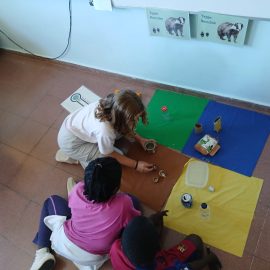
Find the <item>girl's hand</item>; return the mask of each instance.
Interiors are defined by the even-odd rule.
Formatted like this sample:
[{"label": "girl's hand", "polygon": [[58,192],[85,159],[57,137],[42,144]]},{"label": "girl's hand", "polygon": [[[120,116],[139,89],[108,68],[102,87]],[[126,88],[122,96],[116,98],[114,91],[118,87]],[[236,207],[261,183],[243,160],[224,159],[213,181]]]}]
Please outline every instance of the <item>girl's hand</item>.
[{"label": "girl's hand", "polygon": [[144,173],[151,172],[154,168],[153,164],[150,164],[146,162],[142,161],[138,161],[138,163],[136,169],[138,171],[142,173]]},{"label": "girl's hand", "polygon": [[163,210],[151,215],[149,218],[156,228],[156,229],[160,236],[163,228],[163,217],[168,215],[168,210]]}]

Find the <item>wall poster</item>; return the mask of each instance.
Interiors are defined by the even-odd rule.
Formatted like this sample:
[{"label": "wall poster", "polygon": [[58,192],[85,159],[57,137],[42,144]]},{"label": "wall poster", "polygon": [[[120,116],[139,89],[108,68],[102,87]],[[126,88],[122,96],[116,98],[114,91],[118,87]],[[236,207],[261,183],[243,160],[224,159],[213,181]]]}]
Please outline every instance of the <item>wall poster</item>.
[{"label": "wall poster", "polygon": [[199,12],[197,15],[197,22],[196,39],[202,40],[238,46],[242,46],[245,42],[245,38],[249,20],[246,18],[234,16],[223,15],[214,13],[206,12]]},{"label": "wall poster", "polygon": [[179,11],[175,10],[159,9],[151,9],[146,9],[147,15],[150,35],[155,36],[159,36],[175,38],[180,39],[190,39],[190,29],[189,12]]}]

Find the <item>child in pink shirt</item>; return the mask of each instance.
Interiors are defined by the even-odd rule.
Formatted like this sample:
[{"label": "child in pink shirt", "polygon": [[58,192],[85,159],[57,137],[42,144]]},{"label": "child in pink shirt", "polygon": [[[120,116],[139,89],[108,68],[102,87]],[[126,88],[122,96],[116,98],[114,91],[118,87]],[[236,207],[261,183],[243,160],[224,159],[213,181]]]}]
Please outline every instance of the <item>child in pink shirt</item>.
[{"label": "child in pink shirt", "polygon": [[70,260],[80,269],[87,270],[92,270],[99,269],[108,258],[108,253],[113,242],[119,237],[122,230],[128,223],[133,218],[142,213],[134,208],[132,200],[130,196],[124,193],[117,193],[120,187],[122,170],[121,166],[117,160],[111,157],[103,157],[90,162],[85,171],[84,183],[80,182],[74,186],[69,195],[68,202],[59,196],[55,195],[51,196],[45,202],[41,214],[39,230],[33,242],[39,247],[36,253],[36,257],[30,270],[49,270],[54,268],[55,263],[55,259],[50,249]]}]

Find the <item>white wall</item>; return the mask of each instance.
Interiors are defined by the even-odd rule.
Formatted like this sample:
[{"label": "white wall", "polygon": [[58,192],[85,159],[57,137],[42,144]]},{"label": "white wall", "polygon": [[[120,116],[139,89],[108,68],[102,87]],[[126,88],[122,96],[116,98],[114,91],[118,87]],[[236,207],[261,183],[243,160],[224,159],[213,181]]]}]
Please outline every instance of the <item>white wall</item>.
[{"label": "white wall", "polygon": [[261,0],[251,1],[247,2],[246,0],[235,0],[232,5],[228,0],[187,0],[143,0],[145,1],[137,0],[111,0],[114,7],[130,7],[151,8],[155,7],[156,8],[170,9],[181,10],[186,10],[190,12],[196,12],[205,11],[217,13],[228,14],[232,15],[245,17],[266,19],[270,19],[270,12],[269,14],[270,5],[269,0]]},{"label": "white wall", "polygon": [[[270,27],[270,21],[254,21],[251,25],[247,40],[248,44],[243,47],[225,46],[227,45],[191,40],[187,41],[158,37],[149,37],[145,9],[114,9],[113,12],[97,11],[90,7],[87,0],[73,0],[72,7],[73,17],[72,41],[70,51],[60,60],[64,61],[143,79],[205,92],[252,102],[263,105],[270,106],[270,51],[269,47]],[[0,29],[6,32],[22,46],[42,56],[54,57],[61,53],[66,44],[68,31],[68,0],[29,0],[25,1],[17,0],[0,0]],[[0,46],[7,49],[22,51],[1,35]]]}]

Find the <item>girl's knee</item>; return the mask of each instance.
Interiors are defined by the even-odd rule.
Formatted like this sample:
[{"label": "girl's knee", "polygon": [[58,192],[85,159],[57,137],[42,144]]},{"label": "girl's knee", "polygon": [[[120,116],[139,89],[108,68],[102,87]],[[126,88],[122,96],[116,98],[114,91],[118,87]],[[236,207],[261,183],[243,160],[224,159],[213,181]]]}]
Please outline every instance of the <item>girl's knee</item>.
[{"label": "girl's knee", "polygon": [[71,211],[69,207],[68,208],[68,204],[67,200],[62,197],[58,195],[50,195],[52,196],[48,197],[44,203],[44,209],[46,209],[47,213],[47,215],[59,215],[68,216],[68,218],[71,214]]},{"label": "girl's knee", "polygon": [[44,202],[44,205],[47,206],[53,204],[55,203],[53,202],[62,201],[62,200],[66,201],[65,199],[58,195],[51,195],[51,196],[47,198]]}]

